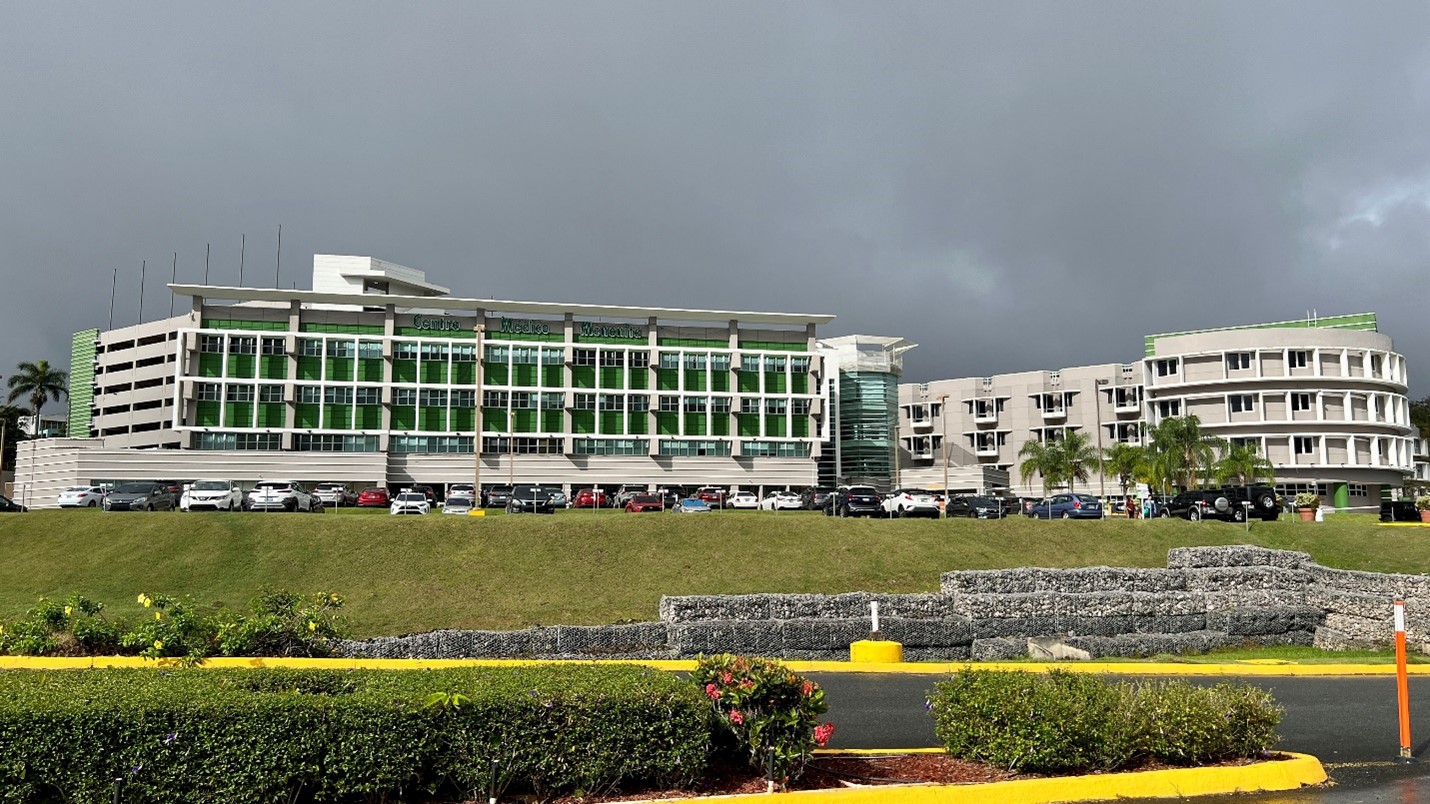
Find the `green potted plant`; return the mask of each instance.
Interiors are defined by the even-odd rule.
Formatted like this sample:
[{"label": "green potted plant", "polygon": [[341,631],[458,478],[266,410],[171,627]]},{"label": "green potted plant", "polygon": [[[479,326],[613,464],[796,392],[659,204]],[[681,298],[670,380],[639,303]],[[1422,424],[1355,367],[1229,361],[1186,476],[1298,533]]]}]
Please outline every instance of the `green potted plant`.
[{"label": "green potted plant", "polygon": [[1295,506],[1301,521],[1313,521],[1315,516],[1316,510],[1319,508],[1321,500],[1319,495],[1309,492],[1296,493],[1295,500]]},{"label": "green potted plant", "polygon": [[1415,504],[1419,512],[1422,523],[1430,523],[1430,494],[1417,496],[1415,500]]}]

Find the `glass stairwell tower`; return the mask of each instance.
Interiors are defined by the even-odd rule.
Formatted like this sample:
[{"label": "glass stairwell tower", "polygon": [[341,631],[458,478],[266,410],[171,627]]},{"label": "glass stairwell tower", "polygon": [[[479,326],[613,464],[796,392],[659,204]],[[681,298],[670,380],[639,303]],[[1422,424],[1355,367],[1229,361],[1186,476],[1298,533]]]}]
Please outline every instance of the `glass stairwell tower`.
[{"label": "glass stairwell tower", "polygon": [[829,428],[834,443],[824,451],[820,469],[820,485],[872,485],[883,491],[892,490],[897,473],[897,390],[902,368],[902,354],[917,345],[900,338],[859,335],[852,335],[821,340],[816,345],[825,363],[832,419]]}]

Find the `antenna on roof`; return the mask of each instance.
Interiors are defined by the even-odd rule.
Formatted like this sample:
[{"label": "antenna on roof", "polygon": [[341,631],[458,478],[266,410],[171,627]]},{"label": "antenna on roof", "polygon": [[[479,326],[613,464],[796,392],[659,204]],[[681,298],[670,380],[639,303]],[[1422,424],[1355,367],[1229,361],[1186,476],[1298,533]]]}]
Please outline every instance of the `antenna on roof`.
[{"label": "antenna on roof", "polygon": [[246,241],[246,235],[241,233],[240,267],[239,284],[240,288],[243,286],[244,272],[244,257]]},{"label": "antenna on roof", "polygon": [[279,275],[281,268],[281,257],[282,227],[279,223],[277,237],[277,254],[275,270],[275,289],[280,288]]},{"label": "antenna on roof", "polygon": [[173,311],[175,296],[172,286],[176,281],[177,259],[177,254],[175,251],[173,254],[171,269],[171,295],[169,313],[169,317],[173,318]]}]

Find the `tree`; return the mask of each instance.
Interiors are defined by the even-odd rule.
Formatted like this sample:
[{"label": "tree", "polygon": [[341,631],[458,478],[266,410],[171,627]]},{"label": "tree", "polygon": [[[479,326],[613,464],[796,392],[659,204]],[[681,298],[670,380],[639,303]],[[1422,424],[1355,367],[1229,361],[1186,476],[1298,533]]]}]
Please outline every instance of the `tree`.
[{"label": "tree", "polygon": [[1196,488],[1201,474],[1207,471],[1215,462],[1218,452],[1227,444],[1224,440],[1202,431],[1199,418],[1195,414],[1182,417],[1169,417],[1154,427],[1151,432],[1153,461],[1161,478],[1171,485],[1186,488]]},{"label": "tree", "polygon": [[3,458],[0,462],[0,468],[11,471],[15,470],[16,454],[16,445],[27,438],[20,428],[20,418],[26,415],[26,409],[10,405],[0,405],[0,419],[5,422],[4,432]]},{"label": "tree", "polygon": [[1430,395],[1417,400],[1412,400],[1409,404],[1409,413],[1412,424],[1419,429],[1421,437],[1430,438]]},{"label": "tree", "polygon": [[1274,468],[1268,459],[1260,453],[1259,446],[1252,444],[1241,444],[1233,443],[1228,446],[1212,468],[1220,482],[1245,485],[1263,478],[1269,483],[1274,483]]},{"label": "tree", "polygon": [[1023,445],[1018,454],[1023,459],[1019,465],[1020,479],[1025,485],[1034,474],[1041,475],[1044,497],[1048,496],[1050,487],[1057,484],[1060,479],[1059,472],[1060,468],[1057,443],[1037,440],[1030,440]]},{"label": "tree", "polygon": [[1104,450],[1105,471],[1117,477],[1124,497],[1128,494],[1128,489],[1132,482],[1144,469],[1146,456],[1143,448],[1125,443],[1118,443]]},{"label": "tree", "polygon": [[1097,449],[1091,445],[1089,438],[1085,433],[1068,430],[1054,444],[1057,453],[1058,473],[1059,477],[1067,482],[1071,492],[1074,488],[1074,483],[1078,481],[1087,482],[1089,478],[1089,469],[1098,462],[1099,456]]},{"label": "tree", "polygon": [[35,362],[22,362],[17,365],[18,373],[10,377],[7,382],[10,389],[8,401],[12,402],[27,397],[30,404],[30,411],[33,416],[32,427],[37,435],[40,429],[39,420],[41,408],[52,399],[60,399],[68,396],[67,385],[68,377],[67,372],[52,368],[46,360],[42,359]]}]

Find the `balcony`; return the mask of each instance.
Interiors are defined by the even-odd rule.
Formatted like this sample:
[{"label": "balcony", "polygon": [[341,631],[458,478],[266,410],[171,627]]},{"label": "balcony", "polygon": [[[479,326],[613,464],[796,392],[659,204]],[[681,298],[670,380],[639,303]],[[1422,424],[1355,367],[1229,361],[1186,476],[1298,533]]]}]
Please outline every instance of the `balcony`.
[{"label": "balcony", "polygon": [[1042,412],[1042,416],[1044,420],[1061,420],[1066,418],[1066,407],[1062,406],[1046,408]]},{"label": "balcony", "polygon": [[981,425],[994,424],[998,423],[998,415],[996,405],[976,405],[974,409],[973,418],[974,422]]},{"label": "balcony", "polygon": [[925,416],[926,417],[913,419],[910,422],[911,429],[916,433],[927,433],[932,432],[934,427],[932,419]]},{"label": "balcony", "polygon": [[999,454],[999,449],[996,443],[978,443],[975,448],[975,455],[979,457],[997,457]]}]

